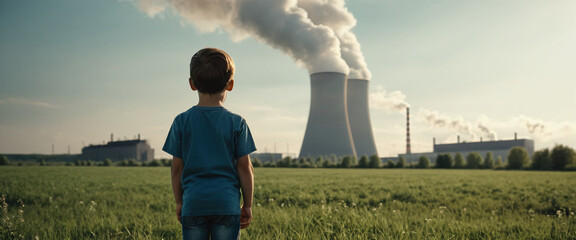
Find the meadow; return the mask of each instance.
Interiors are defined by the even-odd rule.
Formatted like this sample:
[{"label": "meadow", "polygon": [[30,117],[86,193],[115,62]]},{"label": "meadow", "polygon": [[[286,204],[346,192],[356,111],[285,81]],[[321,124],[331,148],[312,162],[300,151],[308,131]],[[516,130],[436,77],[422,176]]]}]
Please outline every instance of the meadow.
[{"label": "meadow", "polygon": [[[242,239],[576,239],[576,172],[409,169],[313,169],[257,168],[255,172],[255,201],[253,209],[254,218],[250,227],[242,232]],[[170,184],[170,169],[166,167],[110,167],[34,166],[28,167],[7,166],[0,167],[1,239],[181,239]]]}]

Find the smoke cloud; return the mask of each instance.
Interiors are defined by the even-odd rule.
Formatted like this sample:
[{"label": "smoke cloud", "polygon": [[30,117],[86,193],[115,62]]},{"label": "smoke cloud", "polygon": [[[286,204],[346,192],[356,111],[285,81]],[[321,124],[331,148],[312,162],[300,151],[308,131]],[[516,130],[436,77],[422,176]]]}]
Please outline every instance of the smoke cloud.
[{"label": "smoke cloud", "polygon": [[494,141],[498,140],[496,132],[492,130],[486,126],[482,123],[478,123],[477,128],[483,133],[481,134],[487,138],[487,140]]},{"label": "smoke cloud", "polygon": [[352,28],[356,25],[357,22],[353,14],[349,12],[345,5],[344,0],[298,0],[298,6],[307,11],[309,17],[312,21],[315,24],[327,26],[333,30],[337,37],[340,43],[341,56],[350,68],[349,79],[371,79],[371,75],[361,50],[361,46],[358,41],[355,34],[351,32]]},{"label": "smoke cloud", "polygon": [[576,132],[576,124],[568,122],[563,122],[545,121],[521,115],[522,116],[517,117],[512,120],[518,128],[525,128],[531,136],[531,137],[540,139],[545,140],[564,137],[571,136],[571,141],[576,140],[573,136]]},{"label": "smoke cloud", "polygon": [[[316,24],[310,19],[306,10],[299,6],[296,0],[193,0],[189,1],[179,0],[134,0],[133,3],[140,9],[151,17],[162,16],[167,13],[172,13],[181,17],[203,32],[211,32],[224,29],[236,41],[240,41],[250,36],[273,47],[282,51],[291,57],[298,63],[308,69],[309,73],[324,72],[340,72],[348,74],[351,70],[342,58],[341,51],[348,57],[348,52],[352,51],[354,47],[347,43],[341,46],[339,38],[351,42],[349,34],[336,35],[335,30],[326,25]],[[348,12],[343,5],[337,5],[327,4],[332,6],[344,7],[343,11]],[[355,25],[355,21],[351,26]]]},{"label": "smoke cloud", "polygon": [[398,91],[394,91],[389,94],[383,87],[379,86],[377,92],[370,93],[369,97],[370,107],[383,110],[390,111],[394,111],[405,112],[406,108],[411,107],[406,101],[406,96],[402,92]]},{"label": "smoke cloud", "polygon": [[525,116],[520,116],[518,122],[519,120],[520,124],[524,124],[528,132],[532,135],[534,135],[546,133],[546,126],[544,122],[540,120],[536,120]]},{"label": "smoke cloud", "polygon": [[476,134],[473,131],[472,124],[468,122],[464,121],[462,117],[452,117],[445,115],[439,113],[435,111],[421,110],[421,113],[428,124],[433,127],[442,128],[450,128],[455,130],[461,133],[467,134],[471,136],[472,140],[476,138]]}]

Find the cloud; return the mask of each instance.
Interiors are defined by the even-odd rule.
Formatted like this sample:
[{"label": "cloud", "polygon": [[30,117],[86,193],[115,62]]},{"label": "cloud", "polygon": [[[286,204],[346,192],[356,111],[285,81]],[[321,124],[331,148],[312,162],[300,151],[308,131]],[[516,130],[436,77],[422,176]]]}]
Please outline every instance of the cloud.
[{"label": "cloud", "polygon": [[46,102],[32,100],[21,98],[8,98],[5,100],[0,100],[0,104],[7,104],[22,105],[26,105],[44,108],[59,108],[60,106]]},{"label": "cloud", "polygon": [[371,74],[368,68],[359,43],[356,36],[351,30],[356,25],[357,21],[353,15],[345,5],[345,0],[298,0],[298,6],[307,11],[308,15],[312,22],[318,25],[324,25],[330,27],[334,32],[340,43],[340,47],[341,55],[350,68],[349,79],[364,79],[368,80],[371,78]]},{"label": "cloud", "polygon": [[536,119],[527,116],[521,115],[521,116],[513,118],[512,121],[517,127],[521,128],[525,128],[528,132],[533,138],[539,138],[543,140],[547,140],[553,137],[569,136],[570,135],[576,134],[576,124],[567,122],[563,122],[545,121],[540,119]]},{"label": "cloud", "polygon": [[401,91],[395,91],[388,93],[383,87],[379,86],[377,88],[378,90],[369,94],[369,100],[371,108],[379,109],[389,111],[398,111],[402,112],[406,110],[411,105],[406,102],[406,97]]},{"label": "cloud", "polygon": [[498,136],[495,129],[506,132],[521,132],[528,133],[532,139],[537,140],[543,143],[547,143],[553,140],[557,140],[573,139],[576,134],[576,124],[568,122],[558,122],[541,120],[522,115],[511,118],[505,121],[494,121],[486,116],[482,115],[474,120],[466,120],[460,116],[452,116],[435,111],[423,109],[419,113],[418,117],[426,122],[430,126],[436,128],[451,129],[460,134],[469,134],[471,140],[475,140],[477,136],[483,137],[488,140],[498,140]]},{"label": "cloud", "polygon": [[198,0],[185,1],[179,0],[136,0],[132,3],[150,17],[161,16],[167,12],[181,17],[194,26],[201,32],[211,32],[222,30],[228,32],[232,39],[238,41],[250,36],[270,46],[283,52],[294,59],[297,63],[307,68],[311,73],[322,72],[340,72],[348,74],[350,70],[347,64],[341,57],[340,41],[332,29],[324,25],[314,23],[310,20],[306,11],[297,5],[297,1],[293,0]]}]

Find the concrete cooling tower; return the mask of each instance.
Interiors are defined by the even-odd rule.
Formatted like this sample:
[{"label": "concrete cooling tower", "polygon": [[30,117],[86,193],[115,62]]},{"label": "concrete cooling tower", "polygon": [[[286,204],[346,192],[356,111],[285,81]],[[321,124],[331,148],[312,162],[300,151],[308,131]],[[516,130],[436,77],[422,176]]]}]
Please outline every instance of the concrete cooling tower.
[{"label": "concrete cooling tower", "polygon": [[348,119],[347,104],[347,77],[344,73],[330,72],[315,73],[310,75],[311,85],[311,99],[309,117],[299,157],[308,157],[327,156],[333,154],[339,156],[356,155],[356,153]]},{"label": "concrete cooling tower", "polygon": [[347,108],[349,121],[357,156],[360,157],[364,155],[369,157],[378,153],[377,152],[372,130],[369,112],[369,100],[368,96],[369,88],[369,81],[362,79],[349,79],[347,86]]}]

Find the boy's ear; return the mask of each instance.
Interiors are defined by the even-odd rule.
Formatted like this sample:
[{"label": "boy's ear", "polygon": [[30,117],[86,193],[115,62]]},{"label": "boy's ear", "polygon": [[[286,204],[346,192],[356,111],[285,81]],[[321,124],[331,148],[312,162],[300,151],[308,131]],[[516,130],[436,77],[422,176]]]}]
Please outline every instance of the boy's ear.
[{"label": "boy's ear", "polygon": [[193,82],[192,78],[189,78],[189,84],[192,90],[194,91],[198,90],[197,89]]},{"label": "boy's ear", "polygon": [[227,84],[225,90],[229,91],[233,91],[232,90],[234,86],[234,81],[235,80],[231,79],[230,80]]}]

